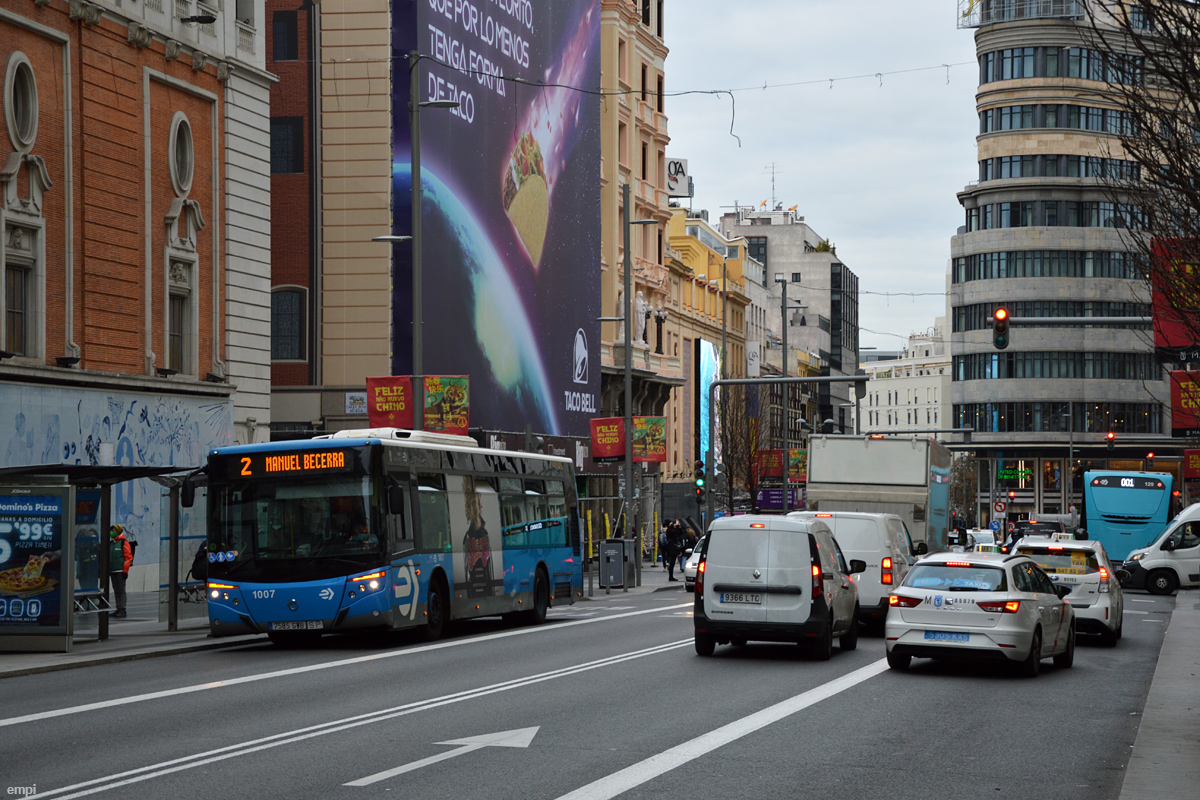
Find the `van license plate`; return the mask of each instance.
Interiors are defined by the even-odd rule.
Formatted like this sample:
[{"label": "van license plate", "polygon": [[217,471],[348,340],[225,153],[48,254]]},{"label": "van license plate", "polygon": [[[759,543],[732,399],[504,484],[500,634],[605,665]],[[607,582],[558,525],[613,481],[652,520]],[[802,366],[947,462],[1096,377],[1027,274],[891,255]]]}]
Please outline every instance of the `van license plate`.
[{"label": "van license plate", "polygon": [[323,630],[323,623],[320,621],[302,621],[292,622],[274,622],[270,624],[270,630],[275,631],[304,630]]},{"label": "van license plate", "polygon": [[762,594],[736,593],[721,593],[721,603],[762,604]]},{"label": "van license plate", "polygon": [[964,633],[937,631],[927,631],[924,632],[924,639],[929,640],[959,642],[969,642],[970,638],[969,633]]}]

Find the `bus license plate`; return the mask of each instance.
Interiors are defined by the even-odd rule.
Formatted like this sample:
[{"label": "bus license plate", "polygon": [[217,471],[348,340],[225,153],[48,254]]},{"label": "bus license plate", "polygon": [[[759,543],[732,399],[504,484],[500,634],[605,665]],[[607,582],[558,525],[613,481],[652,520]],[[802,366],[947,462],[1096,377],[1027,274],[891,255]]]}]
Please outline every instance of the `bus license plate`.
[{"label": "bus license plate", "polygon": [[319,621],[300,621],[292,622],[274,622],[270,624],[270,630],[275,631],[310,630],[323,630],[323,622]]},{"label": "bus license plate", "polygon": [[968,633],[949,632],[939,631],[930,631],[928,630],[924,632],[924,639],[928,640],[958,642],[969,642],[970,638]]},{"label": "bus license plate", "polygon": [[721,593],[721,603],[762,604],[762,594],[736,593]]}]

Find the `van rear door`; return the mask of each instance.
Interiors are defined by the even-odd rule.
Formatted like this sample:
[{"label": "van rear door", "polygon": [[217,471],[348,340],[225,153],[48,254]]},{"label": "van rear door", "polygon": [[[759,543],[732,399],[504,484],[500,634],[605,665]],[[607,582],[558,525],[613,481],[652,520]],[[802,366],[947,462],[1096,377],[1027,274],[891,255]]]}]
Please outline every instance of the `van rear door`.
[{"label": "van rear door", "polygon": [[739,523],[737,517],[726,521],[715,521],[710,529],[705,551],[705,569],[703,601],[705,615],[710,619],[730,622],[761,623],[766,619],[765,589],[767,584],[768,558],[771,534],[767,527],[752,528],[749,523]]},{"label": "van rear door", "polygon": [[769,560],[767,564],[767,592],[765,598],[765,620],[771,623],[796,624],[807,620],[810,612],[812,589],[811,537],[808,523],[784,519],[769,523],[770,535]]}]

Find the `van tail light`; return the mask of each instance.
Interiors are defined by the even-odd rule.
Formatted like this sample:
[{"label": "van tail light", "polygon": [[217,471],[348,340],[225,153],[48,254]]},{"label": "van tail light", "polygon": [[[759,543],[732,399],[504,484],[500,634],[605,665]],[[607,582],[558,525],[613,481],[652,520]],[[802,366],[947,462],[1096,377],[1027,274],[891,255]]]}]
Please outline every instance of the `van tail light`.
[{"label": "van tail light", "polygon": [[913,597],[896,594],[891,594],[888,599],[890,606],[905,608],[913,608],[923,602],[922,598]]},{"label": "van tail light", "polygon": [[881,580],[882,584],[887,585],[893,584],[892,558],[886,557],[882,559],[881,572]]},{"label": "van tail light", "polygon": [[1104,593],[1110,592],[1110,574],[1106,567],[1101,566],[1099,570],[1100,579],[1099,592]]},{"label": "van tail light", "polygon": [[822,573],[820,565],[814,560],[812,567],[812,595],[814,599],[823,594],[822,577]]},{"label": "van tail light", "polygon": [[694,591],[697,597],[702,597],[704,589],[704,581],[706,564],[704,556],[702,556],[697,566],[697,571]]},{"label": "van tail light", "polygon": [[991,613],[1017,613],[1020,608],[1020,601],[978,601],[977,604],[983,611]]}]

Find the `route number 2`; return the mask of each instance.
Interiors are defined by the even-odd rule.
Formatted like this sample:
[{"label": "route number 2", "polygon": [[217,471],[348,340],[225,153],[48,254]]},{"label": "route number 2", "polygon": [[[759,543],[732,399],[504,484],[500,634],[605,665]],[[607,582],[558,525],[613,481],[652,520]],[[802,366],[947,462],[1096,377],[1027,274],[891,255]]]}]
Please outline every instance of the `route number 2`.
[{"label": "route number 2", "polygon": [[242,457],[241,459],[242,468],[240,474],[243,476],[252,476],[251,467],[251,457]]}]

